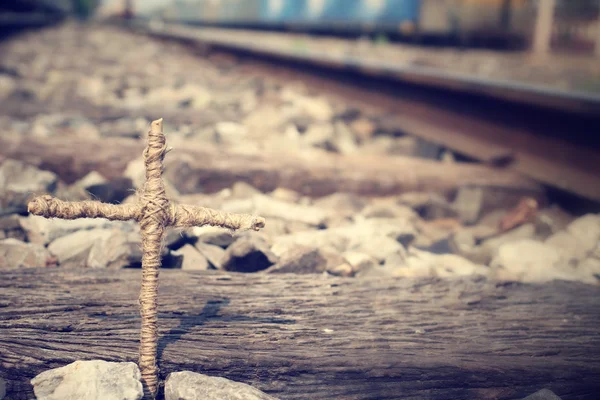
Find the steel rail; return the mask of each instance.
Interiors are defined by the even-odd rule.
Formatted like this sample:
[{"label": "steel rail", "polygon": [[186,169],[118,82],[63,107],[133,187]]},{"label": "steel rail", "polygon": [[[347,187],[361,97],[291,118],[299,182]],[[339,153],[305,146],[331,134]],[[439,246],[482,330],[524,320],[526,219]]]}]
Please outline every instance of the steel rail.
[{"label": "steel rail", "polygon": [[355,69],[371,75],[384,76],[401,81],[475,94],[480,94],[516,102],[552,108],[559,110],[596,114],[600,114],[600,93],[592,93],[580,91],[568,91],[515,81],[483,78],[433,67],[402,65],[381,60],[370,60],[347,55],[342,56],[317,50],[307,49],[300,50],[273,45],[267,42],[257,42],[241,34],[224,36],[208,32],[200,28],[187,25],[138,20],[134,24],[156,34],[174,34],[181,38],[185,38],[271,56],[284,57],[295,61],[339,68]]},{"label": "steel rail", "polygon": [[[592,136],[600,131],[600,99],[592,95],[581,96],[536,88],[530,98],[538,98],[532,103],[524,100],[525,87],[516,85],[511,88],[502,87],[501,83],[470,79],[452,80],[453,74],[439,75],[425,69],[413,75],[414,70],[404,74],[414,78],[405,80],[395,72],[391,74],[375,66],[367,68],[363,64],[349,65],[327,55],[315,62],[316,56],[301,55],[289,50],[284,52],[257,42],[250,45],[243,39],[229,39],[225,42],[206,37],[201,29],[182,25],[150,23],[146,21],[135,21],[130,27],[154,36],[204,44],[224,50],[252,56],[257,67],[269,70],[269,75],[292,75],[307,82],[319,90],[343,97],[345,101],[379,116],[387,114],[386,123],[389,127],[440,145],[477,160],[514,170],[549,186],[570,192],[600,203],[600,146]],[[504,91],[502,96],[489,94],[498,93],[497,89]],[[435,79],[444,80],[445,84],[436,84]],[[564,107],[566,100],[571,106]]]}]

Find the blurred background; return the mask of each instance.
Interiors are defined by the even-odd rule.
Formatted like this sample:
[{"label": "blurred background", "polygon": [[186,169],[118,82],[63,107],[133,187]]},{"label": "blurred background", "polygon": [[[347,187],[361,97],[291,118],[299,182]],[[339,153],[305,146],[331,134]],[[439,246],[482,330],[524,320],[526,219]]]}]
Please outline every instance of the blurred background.
[{"label": "blurred background", "polygon": [[50,21],[60,17],[75,16],[80,18],[137,17],[224,27],[306,32],[356,36],[376,36],[380,40],[401,40],[424,44],[445,44],[519,49],[532,48],[542,52],[548,50],[600,55],[600,1],[596,0],[143,0],[4,0],[0,6],[3,24],[13,23]]},{"label": "blurred background", "polygon": [[[161,250],[162,269],[311,274],[319,282],[328,275],[362,278],[425,277],[439,279],[473,276],[464,292],[415,288],[424,300],[402,303],[379,301],[377,287],[366,284],[359,295],[369,312],[339,314],[355,332],[326,332],[326,368],[307,369],[317,331],[311,321],[326,321],[334,313],[302,315],[299,334],[274,324],[271,329],[297,347],[298,363],[262,348],[248,360],[239,357],[259,344],[288,345],[245,333],[261,331],[281,309],[273,300],[288,288],[269,293],[268,305],[255,329],[245,317],[201,322],[202,328],[221,332],[224,320],[243,336],[227,335],[225,362],[198,367],[242,381],[255,382],[283,398],[306,398],[318,384],[353,398],[364,388],[368,398],[387,399],[402,393],[414,398],[405,378],[414,358],[418,374],[409,379],[426,398],[521,398],[544,387],[581,398],[598,398],[598,308],[575,286],[565,286],[556,296],[516,285],[488,285],[480,276],[507,282],[546,282],[565,279],[600,286],[600,0],[0,0],[0,271],[20,268],[107,269],[106,282],[113,282],[116,269],[141,267],[139,224],[91,219],[61,222],[28,214],[30,196],[48,194],[64,200],[98,200],[116,205],[134,201],[145,182],[143,151],[150,122],[163,117],[169,147],[163,178],[171,202],[266,217],[265,230],[234,235],[205,226],[170,232]],[[51,352],[19,340],[27,329],[17,320],[0,329],[0,345],[14,350],[0,357],[0,365],[18,366],[0,378],[8,380],[8,398],[30,398],[32,373],[73,355],[71,346],[56,345]],[[13,294],[2,312],[13,319],[16,305],[59,300],[54,284],[39,279],[51,291],[34,293],[37,287],[24,284],[36,276],[27,271],[4,281]],[[55,331],[96,334],[83,354],[122,359],[125,350],[133,354],[133,335],[109,351],[97,334],[96,316],[74,325],[67,315]],[[181,332],[197,327],[186,316],[165,343],[175,358],[189,359]],[[289,283],[313,296],[296,304],[320,307],[339,289],[324,295],[298,280]],[[28,321],[31,337],[48,340],[37,322],[64,311],[53,308]],[[460,315],[445,326],[421,324],[421,308],[433,315]],[[455,338],[444,336],[464,321],[463,311],[477,314],[467,336],[461,328]],[[406,329],[406,309],[414,308],[419,330]],[[517,293],[512,304],[496,293]],[[201,312],[196,299],[184,313]],[[373,312],[380,318],[378,325],[363,318]],[[171,308],[170,324],[183,317]],[[479,350],[479,361],[471,355],[473,342]],[[537,305],[540,318],[528,321]],[[71,271],[68,282],[81,282]],[[506,319],[514,307],[516,319]],[[345,303],[339,295],[331,304]]]},{"label": "blurred background", "polygon": [[[103,90],[110,86],[111,106],[145,109],[152,85],[136,80],[133,75],[159,72],[137,71],[129,78],[126,66],[129,54],[119,52],[118,40],[110,44],[95,34],[127,38],[133,32],[148,38],[174,40],[199,57],[214,61],[224,75],[235,66],[243,77],[250,67],[263,63],[262,77],[272,75],[274,65],[292,67],[299,81],[326,76],[340,85],[339,93],[354,85],[356,99],[373,91],[395,105],[386,111],[394,117],[415,118],[413,122],[399,121],[400,131],[447,147],[469,158],[489,163],[483,153],[493,154],[487,158],[512,160],[511,167],[546,184],[595,200],[600,199],[600,188],[590,185],[592,172],[598,167],[594,137],[600,100],[600,0],[143,0],[5,0],[0,3],[0,32],[5,39],[32,28],[35,32],[10,40],[0,56],[5,109],[11,101],[19,111],[23,100],[34,98],[49,104],[47,92],[60,87],[59,82],[75,79],[58,71],[70,62],[76,74],[93,75],[97,64],[85,56],[93,45],[107,52],[103,63],[117,66],[110,76],[100,76],[86,93],[97,102],[109,102]],[[183,90],[181,82],[172,82],[168,74],[160,74],[161,82],[186,98],[177,102],[184,108],[193,102],[187,97],[200,95],[190,69],[182,63],[177,65],[191,85]],[[82,104],[63,84],[61,102],[51,101],[60,110],[77,108]],[[455,131],[468,138],[462,142],[452,139],[442,115],[450,115],[457,120]],[[563,150],[568,141],[589,154]],[[553,171],[538,162],[540,158],[556,164]],[[45,53],[62,53],[62,58],[45,60]],[[45,32],[62,32],[59,40],[50,39]],[[531,161],[517,161],[517,155],[531,154]],[[27,80],[38,73],[43,85]],[[39,62],[29,66],[26,52]],[[73,83],[78,94],[87,86]],[[481,147],[470,145],[473,139],[485,143]],[[435,118],[440,132],[429,126]],[[254,88],[257,95],[263,94],[260,84]],[[423,107],[419,114],[404,111]],[[35,29],[44,27],[56,27],[57,31]],[[474,127],[465,127],[467,118]],[[5,111],[11,118],[19,116]]]},{"label": "blurred background", "polygon": [[[358,85],[356,98],[370,92],[377,92],[396,104],[395,117],[411,107],[426,107],[419,117],[418,126],[432,121],[433,108],[454,114],[454,118],[482,121],[490,127],[502,126],[506,134],[520,132],[510,145],[496,132],[484,140],[481,128],[460,128],[461,133],[486,142],[485,148],[507,147],[505,153],[538,152],[547,160],[565,159],[566,168],[556,166],[556,171],[550,172],[532,159],[532,165],[515,163],[520,172],[534,170],[534,178],[588,197],[590,185],[583,180],[558,177],[584,158],[592,160],[580,170],[587,174],[596,167],[594,155],[583,157],[561,150],[566,142],[576,143],[582,149],[596,148],[593,140],[600,101],[600,0],[143,0],[5,0],[0,3],[0,33],[5,38],[33,29],[31,36],[23,35],[4,43],[20,43],[12,61],[8,50],[0,54],[6,105],[14,100],[15,107],[39,88],[21,68],[29,68],[21,53],[36,53],[30,56],[43,61],[31,66],[44,84],[55,87],[65,76],[54,70],[73,61],[77,73],[94,74],[94,62],[88,71],[81,69],[90,46],[101,46],[107,53],[105,63],[119,65],[116,77],[101,77],[96,84],[101,88],[115,80],[112,94],[116,103],[124,101],[141,106],[148,98],[148,86],[125,76],[127,54],[119,52],[118,43],[104,43],[102,38],[86,42],[86,35],[121,29],[123,39],[133,32],[149,38],[175,40],[200,58],[219,59],[218,67],[226,71],[235,65],[243,76],[247,68],[244,63],[267,62],[268,68],[285,63],[297,72],[314,76],[297,77],[300,81],[325,74],[345,87]],[[477,146],[459,145],[445,133],[432,134],[426,129],[415,129],[404,121],[404,130],[467,155],[482,160]],[[545,142],[548,151],[523,139],[526,135],[561,139],[557,145]],[[42,27],[54,27],[64,34],[59,41],[48,38]],[[61,59],[45,60],[45,51],[65,53]],[[77,100],[66,101],[70,95],[61,97],[66,109],[80,106]],[[188,80],[192,72],[181,64]],[[174,82],[172,90],[180,90],[180,82]],[[51,48],[39,50],[45,41]],[[163,74],[164,83],[171,79]]]}]

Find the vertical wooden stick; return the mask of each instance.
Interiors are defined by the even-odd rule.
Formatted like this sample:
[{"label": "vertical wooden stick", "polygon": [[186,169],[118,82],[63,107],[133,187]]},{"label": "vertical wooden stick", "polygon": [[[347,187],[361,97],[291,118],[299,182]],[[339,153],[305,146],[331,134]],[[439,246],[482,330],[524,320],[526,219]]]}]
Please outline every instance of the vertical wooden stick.
[{"label": "vertical wooden stick", "polygon": [[166,196],[164,185],[161,178],[162,170],[162,163],[166,151],[165,138],[162,132],[162,118],[152,122],[150,131],[148,135],[148,144],[144,152],[144,156],[146,168],[146,181],[141,198],[141,218],[140,222],[143,252],[142,263],[142,280],[140,296],[141,316],[141,330],[139,364],[145,389],[145,394],[155,398],[158,388],[157,346],[158,342],[157,313],[157,303],[158,277],[161,264],[160,251],[165,230],[165,222],[169,220],[169,201]]}]

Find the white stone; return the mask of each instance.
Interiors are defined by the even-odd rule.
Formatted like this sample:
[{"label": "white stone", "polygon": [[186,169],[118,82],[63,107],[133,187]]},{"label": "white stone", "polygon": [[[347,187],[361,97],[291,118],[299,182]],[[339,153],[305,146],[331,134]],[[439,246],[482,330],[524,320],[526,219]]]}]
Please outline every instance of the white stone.
[{"label": "white stone", "polygon": [[393,268],[393,272],[394,276],[411,277],[449,277],[468,276],[477,274],[486,275],[489,269],[482,265],[475,264],[464,258],[457,255],[449,254],[440,255],[431,253],[413,248],[409,249],[406,259],[402,264],[391,265],[390,259],[386,260],[386,267]]},{"label": "white stone", "polygon": [[0,188],[3,190],[13,191],[19,193],[23,193],[30,192],[35,194],[50,193],[55,190],[58,180],[57,175],[49,171],[43,171],[33,166],[17,160],[7,159],[0,166]]},{"label": "white stone", "polygon": [[579,280],[585,283],[596,284],[600,283],[600,259],[591,257],[584,260],[578,265],[577,270],[577,275],[579,276]]},{"label": "white stone", "polygon": [[418,219],[418,214],[411,208],[407,206],[395,204],[386,204],[381,203],[377,204],[371,204],[367,206],[361,211],[360,215],[366,218],[401,218],[405,219],[409,221],[414,221]]},{"label": "white stone", "polygon": [[103,104],[102,100],[106,91],[106,86],[102,78],[98,77],[90,76],[92,77],[85,77],[79,81],[79,83],[77,86],[77,91],[79,95],[88,99],[97,104]]},{"label": "white stone", "polygon": [[342,254],[342,255],[349,265],[351,265],[354,271],[358,271],[367,270],[375,267],[379,264],[377,260],[373,257],[365,253],[358,252],[354,251],[348,251]]},{"label": "white stone", "polygon": [[96,171],[91,171],[85,176],[74,184],[81,188],[85,189],[91,186],[96,185],[103,184],[108,182],[108,180]]},{"label": "white stone", "polygon": [[556,233],[546,239],[545,244],[553,248],[560,254],[561,258],[560,265],[563,267],[575,267],[584,260],[595,257],[595,253],[600,246],[600,215],[589,214],[575,220],[568,225],[565,230]]},{"label": "white stone", "polygon": [[377,127],[371,120],[364,117],[361,117],[351,122],[350,127],[355,133],[358,138],[363,142],[365,142],[371,138],[376,131]]},{"label": "white stone", "polygon": [[264,135],[270,134],[277,131],[285,122],[285,116],[278,107],[270,105],[261,105],[250,113],[244,120],[243,125],[246,126],[249,132],[255,132],[253,131],[263,132]]},{"label": "white stone", "polygon": [[359,148],[356,140],[353,134],[347,126],[343,122],[339,121],[334,124],[335,132],[335,138],[334,140],[337,151],[342,154],[353,154],[358,152]]},{"label": "white stone", "polygon": [[26,243],[12,238],[0,240],[0,268],[23,268],[46,267],[48,262],[52,261],[52,256],[43,246],[33,243]]},{"label": "white stone", "polygon": [[219,377],[213,377],[193,372],[186,371],[168,374],[165,384],[165,400],[277,400],[276,398],[268,395],[253,387],[243,383],[233,381]]},{"label": "white stone", "polygon": [[168,86],[159,87],[150,91],[145,98],[147,105],[161,105],[168,104],[172,106],[172,107],[185,102],[189,103],[190,108],[195,109],[204,109],[209,105],[212,99],[210,91],[204,87],[193,84],[187,84],[180,88],[176,88]]},{"label": "white stone", "polygon": [[242,181],[238,181],[233,184],[228,194],[228,197],[239,199],[250,198],[256,195],[262,195],[262,192],[251,185],[247,183]]},{"label": "white stone", "polygon": [[248,199],[225,201],[221,208],[224,211],[236,213],[246,213],[260,215],[266,218],[271,217],[279,218],[290,221],[295,221],[305,223],[314,226],[324,224],[328,216],[326,211],[316,207],[304,206],[272,198],[265,195],[256,195]]},{"label": "white stone", "polygon": [[210,244],[225,248],[227,247],[236,240],[236,236],[234,236],[230,230],[223,228],[206,225],[199,227],[194,227],[188,230],[188,235],[197,238],[199,242],[207,243]]},{"label": "white stone", "polygon": [[510,231],[484,241],[481,246],[490,252],[492,256],[496,255],[499,248],[503,245],[514,242],[519,242],[525,239],[533,239],[535,236],[535,232],[536,232],[534,224],[529,223],[520,226]]},{"label": "white stone", "polygon": [[178,256],[183,256],[183,261],[181,267],[182,270],[206,270],[211,269],[207,258],[196,249],[192,246],[188,244],[184,246],[178,250],[173,252],[173,255]]},{"label": "white stone", "polygon": [[299,193],[293,190],[285,188],[280,187],[272,191],[269,195],[274,199],[291,203],[297,202],[301,197]]},{"label": "white stone", "polygon": [[385,237],[390,238],[400,243],[408,243],[418,234],[412,223],[411,218],[402,217],[398,218],[385,218],[375,217],[364,219],[356,216],[354,225],[342,226],[334,229],[352,239],[359,240],[363,239],[367,240],[373,237]]},{"label": "white stone", "polygon": [[124,231],[132,231],[135,225],[131,222],[117,221],[112,221],[101,218],[94,219],[90,218],[85,218],[73,220],[66,220],[55,218],[45,218],[41,216],[29,215],[28,217],[21,220],[23,228],[27,231],[28,237],[31,242],[46,245],[59,238],[80,230],[90,231],[96,229],[120,229]]},{"label": "white stone", "polygon": [[542,389],[522,399],[523,400],[561,400],[561,398],[548,389]]},{"label": "white stone", "polygon": [[218,246],[210,244],[205,243],[198,241],[194,246],[198,252],[204,256],[210,263],[214,268],[221,269],[222,265],[222,261],[225,254],[225,250]]},{"label": "white stone", "polygon": [[345,216],[353,216],[361,211],[367,204],[366,200],[359,196],[353,193],[336,192],[336,193],[316,199],[313,203],[313,205],[319,208]]},{"label": "white stone", "polygon": [[334,133],[334,129],[332,125],[328,124],[315,124],[310,126],[301,139],[304,144],[315,147],[324,148],[332,144],[333,137]]},{"label": "white stone", "polygon": [[497,255],[492,260],[490,264],[493,276],[497,279],[502,280],[512,280],[522,282],[544,282],[551,281],[555,279],[564,279],[569,280],[574,277],[565,269],[558,268],[562,263],[562,257],[559,251],[547,244],[530,239],[523,239],[523,240],[506,243],[499,247]]},{"label": "white stone", "polygon": [[281,92],[282,99],[288,101],[301,112],[305,113],[317,121],[325,122],[331,120],[333,116],[333,110],[327,99],[320,97],[309,97],[302,94],[289,87],[285,87]]},{"label": "white stone", "polygon": [[600,214],[588,214],[581,217],[570,223],[567,227],[567,231],[576,238],[584,249],[589,252],[593,251],[593,249],[597,247],[600,242]]},{"label": "white stone", "polygon": [[324,251],[327,251],[340,253],[345,251],[348,244],[348,238],[331,229],[313,231],[315,230],[296,232],[296,233],[280,236],[274,239],[271,250],[275,255],[280,256],[295,246],[300,245],[313,248],[318,248]]},{"label": "white stone", "polygon": [[117,229],[94,229],[96,230],[74,232],[68,235],[61,237],[50,243],[48,250],[58,258],[61,267],[98,268],[121,268],[129,265],[129,242],[127,234]]},{"label": "white stone", "polygon": [[233,122],[220,122],[215,125],[214,129],[215,133],[215,142],[220,143],[230,143],[239,141],[244,139],[247,135],[247,128],[243,125]]},{"label": "white stone", "polygon": [[545,242],[545,244],[555,249],[560,255],[562,264],[566,266],[568,265],[575,266],[589,254],[590,250],[587,246],[574,235],[567,231],[560,231],[549,237]]},{"label": "white stone", "polygon": [[355,251],[365,253],[380,261],[392,253],[405,250],[401,242],[406,237],[416,235],[414,227],[403,218],[372,218],[368,219],[359,219],[353,224],[328,229],[303,231],[277,237],[274,239],[272,251],[279,256],[289,249],[293,243],[309,247],[315,247],[325,251],[340,253],[348,251]]},{"label": "white stone", "polygon": [[396,137],[385,136],[381,135],[382,136],[376,136],[366,142],[361,148],[361,153],[366,154],[377,155],[384,154],[406,156],[414,156],[418,151],[418,143],[417,139],[409,136],[400,137],[396,138]]},{"label": "white stone", "polygon": [[143,396],[143,389],[141,381],[141,374],[136,364],[129,362],[116,363],[97,360],[90,361],[76,361],[66,366],[43,372],[31,380],[37,400],[140,400]]},{"label": "white stone", "polygon": [[347,249],[350,251],[354,251],[364,253],[374,258],[379,262],[383,262],[383,260],[392,254],[397,253],[403,254],[405,251],[404,247],[397,241],[386,236],[380,235],[371,236],[365,235],[358,235],[355,237],[351,237]]},{"label": "white stone", "polygon": [[1,76],[0,74],[0,99],[5,99],[9,97],[13,92],[17,86],[16,80],[10,76],[2,74]]}]

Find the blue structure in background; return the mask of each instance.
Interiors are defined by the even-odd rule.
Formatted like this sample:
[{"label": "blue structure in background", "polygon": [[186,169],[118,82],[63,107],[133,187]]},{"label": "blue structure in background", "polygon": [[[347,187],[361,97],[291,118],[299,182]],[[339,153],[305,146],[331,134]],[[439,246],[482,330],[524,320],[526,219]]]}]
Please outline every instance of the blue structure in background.
[{"label": "blue structure in background", "polygon": [[[162,0],[162,5],[146,11],[146,16],[194,24],[251,29],[288,30],[315,33],[360,35],[365,34],[382,33],[392,38],[411,37],[419,41],[457,40],[457,29],[462,33],[459,40],[463,41],[467,38],[482,43],[491,40],[517,45],[526,43],[523,31],[527,11],[527,0],[514,0],[508,3],[504,0],[492,0],[449,2],[438,0]],[[512,4],[511,15],[520,15],[520,26],[508,30],[500,21],[504,4]],[[455,19],[458,14],[461,20]]]},{"label": "blue structure in background", "polygon": [[386,0],[383,9],[377,18],[377,22],[386,23],[401,23],[406,21],[410,21],[416,24],[419,20],[421,8],[421,0]]},{"label": "blue structure in background", "polygon": [[262,0],[260,16],[263,22],[280,23],[300,23],[305,21],[305,15],[308,8],[308,0],[297,0],[293,1],[279,0]]},{"label": "blue structure in background", "polygon": [[325,23],[333,23],[340,24],[344,23],[353,24],[368,24],[379,22],[398,24],[408,21],[416,23],[419,18],[420,4],[421,0],[383,0],[379,1],[367,0],[326,0],[326,5],[320,22]]},{"label": "blue structure in background", "polygon": [[270,26],[299,26],[326,29],[330,23],[336,26],[356,27],[381,23],[389,25],[397,25],[409,21],[417,24],[419,19],[420,5],[423,0],[194,0],[165,0],[165,9],[170,9],[172,14],[178,19],[184,21],[210,22],[235,25],[240,23]]},{"label": "blue structure in background", "polygon": [[421,0],[262,0],[260,7],[260,21],[275,24],[319,24],[324,27],[328,23],[353,25],[360,24],[380,22],[399,24],[406,21],[417,23],[419,17],[420,5]]},{"label": "blue structure in background", "polygon": [[362,0],[349,0],[345,1],[333,0],[327,0],[321,20],[318,22],[333,23],[351,23],[361,21],[363,20],[363,16],[361,16],[361,9],[365,8]]}]

